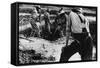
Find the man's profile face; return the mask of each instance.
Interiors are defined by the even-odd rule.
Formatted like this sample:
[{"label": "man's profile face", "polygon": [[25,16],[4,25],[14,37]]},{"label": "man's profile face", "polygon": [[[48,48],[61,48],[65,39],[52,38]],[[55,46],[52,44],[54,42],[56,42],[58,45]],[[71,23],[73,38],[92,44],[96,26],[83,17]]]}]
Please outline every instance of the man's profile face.
[{"label": "man's profile face", "polygon": [[81,13],[83,13],[83,9],[81,8],[80,8],[77,10]]}]

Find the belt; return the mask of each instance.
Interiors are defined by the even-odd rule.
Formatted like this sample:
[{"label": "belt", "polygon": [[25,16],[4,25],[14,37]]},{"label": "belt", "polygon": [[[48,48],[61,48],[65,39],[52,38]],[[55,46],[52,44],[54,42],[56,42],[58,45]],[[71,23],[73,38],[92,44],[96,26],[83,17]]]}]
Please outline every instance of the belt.
[{"label": "belt", "polygon": [[87,32],[77,33],[73,33],[72,31],[72,34],[87,34],[91,32]]}]

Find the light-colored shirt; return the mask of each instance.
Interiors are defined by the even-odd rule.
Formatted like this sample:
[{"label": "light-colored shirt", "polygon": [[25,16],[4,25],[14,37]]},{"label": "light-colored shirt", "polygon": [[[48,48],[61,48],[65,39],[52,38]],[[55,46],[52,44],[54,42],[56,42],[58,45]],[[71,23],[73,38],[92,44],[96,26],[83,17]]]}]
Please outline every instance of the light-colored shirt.
[{"label": "light-colored shirt", "polygon": [[[72,11],[71,11],[69,15],[69,19],[68,23],[72,24],[71,25],[71,32],[76,33],[82,33],[82,29],[88,27],[87,25],[87,21],[85,17],[82,13],[78,14]],[[81,21],[82,18],[83,22]],[[79,18],[79,16],[80,16],[80,17]],[[80,18],[81,16],[81,19]]]}]

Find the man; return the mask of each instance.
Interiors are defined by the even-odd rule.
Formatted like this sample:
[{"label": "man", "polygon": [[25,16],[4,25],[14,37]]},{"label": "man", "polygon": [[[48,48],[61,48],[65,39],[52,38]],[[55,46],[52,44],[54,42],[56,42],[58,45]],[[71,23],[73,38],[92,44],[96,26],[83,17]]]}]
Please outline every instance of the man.
[{"label": "man", "polygon": [[67,30],[67,36],[66,34],[67,38],[67,43],[66,44],[68,45],[69,35],[71,35],[75,40],[72,44],[68,46],[64,47],[62,52],[60,61],[63,62],[68,61],[68,60],[71,56],[77,52],[79,52],[79,53],[81,57],[82,61],[87,60],[92,60],[92,47],[91,42],[92,42],[90,37],[91,37],[89,29],[89,22],[88,21],[82,13],[82,8],[74,8],[76,9],[71,9],[73,10],[69,13],[69,17],[66,28]]},{"label": "man", "polygon": [[38,19],[39,14],[36,8],[37,7],[33,7],[32,11],[33,9],[32,14],[30,18],[30,23],[32,27],[32,31],[30,35],[31,36],[35,36],[36,34],[39,38],[40,36],[40,31],[39,26],[40,22],[39,24]]},{"label": "man", "polygon": [[56,29],[60,31],[60,35],[61,37],[65,36],[66,28],[66,22],[68,21],[67,18],[68,20],[68,16],[62,7],[58,12],[59,12],[55,20],[56,20],[57,28]]},{"label": "man", "polygon": [[50,19],[49,9],[45,10],[44,11],[44,16],[45,24],[47,28],[47,29],[50,33],[51,35],[51,31],[50,24],[51,24]]}]

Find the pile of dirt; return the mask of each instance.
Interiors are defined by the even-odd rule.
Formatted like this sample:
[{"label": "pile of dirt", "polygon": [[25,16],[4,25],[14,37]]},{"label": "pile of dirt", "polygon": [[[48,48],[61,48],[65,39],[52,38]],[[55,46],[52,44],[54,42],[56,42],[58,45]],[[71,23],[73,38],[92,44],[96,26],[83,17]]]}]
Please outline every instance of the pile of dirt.
[{"label": "pile of dirt", "polygon": [[37,63],[41,62],[39,63],[44,62],[59,62],[61,53],[62,51],[62,47],[66,46],[66,37],[59,38],[58,40],[50,42],[50,41],[44,39],[33,37],[29,37],[31,38],[19,38],[19,51],[20,49],[19,54],[19,62],[22,63],[35,63],[39,62]]}]

